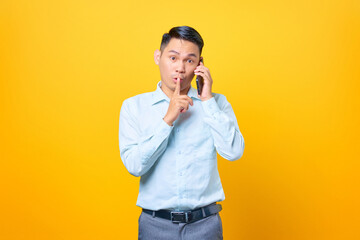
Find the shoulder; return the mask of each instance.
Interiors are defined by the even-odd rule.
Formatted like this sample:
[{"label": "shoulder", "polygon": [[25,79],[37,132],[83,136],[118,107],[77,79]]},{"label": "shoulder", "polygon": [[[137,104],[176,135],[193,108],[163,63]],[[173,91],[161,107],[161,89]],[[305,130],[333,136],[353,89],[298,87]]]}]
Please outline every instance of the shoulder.
[{"label": "shoulder", "polygon": [[217,93],[212,93],[212,94],[216,101],[220,100],[224,101],[222,100],[226,100],[226,98],[223,94]]},{"label": "shoulder", "polygon": [[146,93],[142,93],[126,99],[122,102],[121,110],[120,114],[125,113],[129,114],[133,116],[137,116],[141,111],[150,107],[152,102],[154,92],[148,92]]},{"label": "shoulder", "polygon": [[153,96],[154,92],[146,92],[148,93],[144,93],[136,95],[132,97],[128,98],[123,101],[123,105],[131,105],[145,103],[150,103],[153,98]]},{"label": "shoulder", "polygon": [[228,104],[230,103],[228,102],[226,97],[225,96],[225,95],[218,93],[212,93],[212,94],[215,99],[215,100],[219,106],[221,108],[227,105]]}]

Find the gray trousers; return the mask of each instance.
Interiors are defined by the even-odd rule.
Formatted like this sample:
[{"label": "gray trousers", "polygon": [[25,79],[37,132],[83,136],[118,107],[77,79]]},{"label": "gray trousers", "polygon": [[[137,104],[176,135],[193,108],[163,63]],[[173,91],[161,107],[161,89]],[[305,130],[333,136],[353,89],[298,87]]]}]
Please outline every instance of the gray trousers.
[{"label": "gray trousers", "polygon": [[222,222],[219,213],[210,216],[195,222],[191,223],[173,223],[169,220],[161,218],[155,217],[146,213],[142,212],[139,218],[139,222],[138,237],[139,240],[223,240],[223,235]]}]

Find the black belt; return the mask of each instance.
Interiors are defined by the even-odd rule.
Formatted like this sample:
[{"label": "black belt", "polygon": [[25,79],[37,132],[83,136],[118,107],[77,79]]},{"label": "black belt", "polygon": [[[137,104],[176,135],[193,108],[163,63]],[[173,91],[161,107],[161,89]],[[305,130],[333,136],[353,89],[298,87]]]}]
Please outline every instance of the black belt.
[{"label": "black belt", "polygon": [[194,222],[219,212],[222,210],[222,206],[219,204],[213,203],[213,204],[192,210],[186,211],[178,211],[162,210],[154,211],[146,209],[143,209],[142,211],[153,216],[170,220],[174,223],[185,223]]}]

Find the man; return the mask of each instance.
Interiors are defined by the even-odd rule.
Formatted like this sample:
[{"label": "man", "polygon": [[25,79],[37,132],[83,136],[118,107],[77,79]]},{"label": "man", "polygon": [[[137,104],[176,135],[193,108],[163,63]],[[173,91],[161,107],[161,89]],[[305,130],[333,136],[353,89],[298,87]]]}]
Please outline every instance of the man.
[{"label": "man", "polygon": [[[158,84],[156,91],[137,95],[124,101],[120,112],[119,135],[119,141],[121,158],[128,171],[135,176],[141,176],[139,193],[137,203],[143,210],[139,218],[139,239],[167,240],[172,239],[193,239],[202,240],[223,239],[222,225],[219,213],[222,205],[215,203],[225,199],[217,167],[217,152],[225,159],[232,161],[240,158],[244,150],[244,140],[238,126],[237,121],[231,106],[223,95],[212,93],[212,79],[208,68],[203,65],[201,54],[204,43],[199,33],[193,28],[186,26],[172,28],[169,32],[163,35],[160,50],[156,50],[154,55],[155,63],[159,65],[161,80]],[[201,94],[197,95],[197,90],[191,87],[191,82],[195,75],[203,76],[204,82]]]}]

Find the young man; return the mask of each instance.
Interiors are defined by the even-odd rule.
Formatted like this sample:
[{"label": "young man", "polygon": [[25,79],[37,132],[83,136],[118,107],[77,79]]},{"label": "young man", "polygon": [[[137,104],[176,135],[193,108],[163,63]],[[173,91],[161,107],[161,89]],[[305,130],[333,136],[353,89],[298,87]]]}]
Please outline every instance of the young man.
[{"label": "young man", "polygon": [[[225,199],[217,167],[217,152],[225,159],[232,161],[240,158],[244,150],[244,140],[238,126],[237,121],[231,106],[224,96],[220,94],[212,93],[212,79],[208,68],[203,65],[201,54],[204,43],[199,33],[193,28],[186,26],[172,28],[169,32],[163,35],[160,50],[156,50],[154,55],[155,63],[159,65],[161,80],[158,84],[156,91],[142,94],[126,99],[123,103],[120,114],[119,133],[119,141],[121,158],[128,171],[135,176],[141,176],[137,206],[144,208],[139,218],[139,239],[165,240],[172,239],[192,239],[203,240],[222,239],[222,225],[219,213],[222,205],[215,203]],[[197,90],[191,87],[191,82],[195,75],[203,76],[204,82],[201,94],[198,96]]]}]

